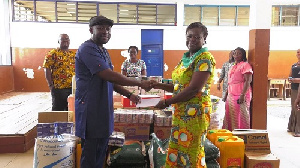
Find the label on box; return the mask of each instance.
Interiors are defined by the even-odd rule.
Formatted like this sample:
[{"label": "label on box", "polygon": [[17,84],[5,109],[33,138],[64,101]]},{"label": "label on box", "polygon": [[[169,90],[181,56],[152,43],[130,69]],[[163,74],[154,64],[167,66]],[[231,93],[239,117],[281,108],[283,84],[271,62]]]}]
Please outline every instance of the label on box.
[{"label": "label on box", "polygon": [[165,139],[170,138],[171,130],[172,127],[171,126],[167,127],[163,126],[154,126],[154,133],[156,134],[157,138],[161,139]]},{"label": "label on box", "polygon": [[262,152],[266,153],[270,153],[270,145],[268,136],[268,132],[265,130],[247,129],[236,129],[231,133],[235,136],[237,136],[243,139],[245,144],[245,151]]},{"label": "label on box", "polygon": [[125,133],[125,139],[128,140],[149,140],[150,125],[148,124],[135,124],[119,123],[115,123],[114,126],[114,131],[122,132]]}]

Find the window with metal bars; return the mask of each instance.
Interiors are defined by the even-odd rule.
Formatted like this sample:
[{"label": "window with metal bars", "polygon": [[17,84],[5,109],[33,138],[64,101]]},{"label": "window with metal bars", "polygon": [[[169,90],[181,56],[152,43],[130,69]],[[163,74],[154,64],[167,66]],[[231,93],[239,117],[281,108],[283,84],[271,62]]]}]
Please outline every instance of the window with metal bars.
[{"label": "window with metal bars", "polygon": [[272,26],[298,26],[300,25],[299,21],[300,23],[300,5],[289,5],[287,6],[283,5],[281,6],[273,6],[272,9]]},{"label": "window with metal bars", "polygon": [[139,24],[152,25],[167,25],[176,26],[176,4],[163,4],[141,3],[130,3],[94,2],[72,1],[50,0],[13,0],[13,21],[22,21],[45,22],[57,22],[84,23],[88,23],[89,19],[94,16],[101,15],[105,16],[113,20],[115,24],[124,24],[135,25]]},{"label": "window with metal bars", "polygon": [[210,26],[248,26],[249,24],[249,18],[250,6],[214,6],[202,5],[185,5],[184,8],[184,25],[188,25],[193,22],[201,22],[205,25]]}]

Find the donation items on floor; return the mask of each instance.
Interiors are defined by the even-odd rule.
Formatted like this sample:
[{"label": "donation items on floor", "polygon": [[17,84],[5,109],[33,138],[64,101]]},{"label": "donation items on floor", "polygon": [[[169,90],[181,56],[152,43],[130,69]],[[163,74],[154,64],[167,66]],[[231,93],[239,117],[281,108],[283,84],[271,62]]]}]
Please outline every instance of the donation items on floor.
[{"label": "donation items on floor", "polygon": [[[109,140],[109,150],[105,167],[116,168],[163,168],[166,161],[168,146],[168,139],[171,133],[172,117],[173,108],[171,106],[163,110],[156,110],[148,106],[153,106],[162,98],[168,98],[173,95],[160,90],[153,89],[148,92],[138,87],[126,87],[133,93],[138,94],[142,94],[142,104],[137,106],[125,97],[114,95],[115,106],[114,117],[114,131]],[[205,143],[205,160],[208,168],[279,168],[279,159],[271,153],[267,130],[236,130],[232,131],[221,129],[222,127],[225,110],[225,105],[221,98],[215,96],[211,96],[212,106],[211,120]],[[74,111],[74,93],[68,99],[70,111],[59,111],[40,112],[38,118],[38,123],[37,127],[38,133],[35,144],[33,168],[50,167],[80,168],[81,146],[80,139],[76,138],[73,131],[75,118]],[[152,79],[169,84],[171,80],[152,77]]]}]

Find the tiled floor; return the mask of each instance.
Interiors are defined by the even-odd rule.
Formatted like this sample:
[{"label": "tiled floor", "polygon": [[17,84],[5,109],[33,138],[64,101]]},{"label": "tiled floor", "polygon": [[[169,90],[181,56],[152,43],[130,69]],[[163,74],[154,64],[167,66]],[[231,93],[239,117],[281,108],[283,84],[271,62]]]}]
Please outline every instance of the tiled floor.
[{"label": "tiled floor", "polygon": [[[287,101],[273,99],[273,100],[268,101],[268,127],[269,137],[271,145],[271,150],[280,160],[280,168],[300,168],[299,155],[300,157],[300,137],[294,137],[286,131],[287,124],[290,111],[290,99],[285,100]],[[30,150],[24,153],[18,153],[0,154],[0,168],[4,167],[5,168],[31,168],[33,161],[33,147]]]}]

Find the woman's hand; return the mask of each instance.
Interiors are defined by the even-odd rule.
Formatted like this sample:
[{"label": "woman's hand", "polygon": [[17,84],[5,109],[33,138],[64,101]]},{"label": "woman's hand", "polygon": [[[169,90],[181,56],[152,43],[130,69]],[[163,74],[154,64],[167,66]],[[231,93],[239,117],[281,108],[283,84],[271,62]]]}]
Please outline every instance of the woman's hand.
[{"label": "woman's hand", "polygon": [[154,106],[156,107],[154,108],[163,109],[169,106],[167,103],[166,99],[162,99],[164,100],[160,100],[156,106]]},{"label": "woman's hand", "polygon": [[241,94],[238,100],[237,99],[237,104],[241,104],[245,102],[245,95]]},{"label": "woman's hand", "polygon": [[159,89],[157,88],[159,83],[157,81],[151,80],[150,83],[150,87],[155,89]]}]

